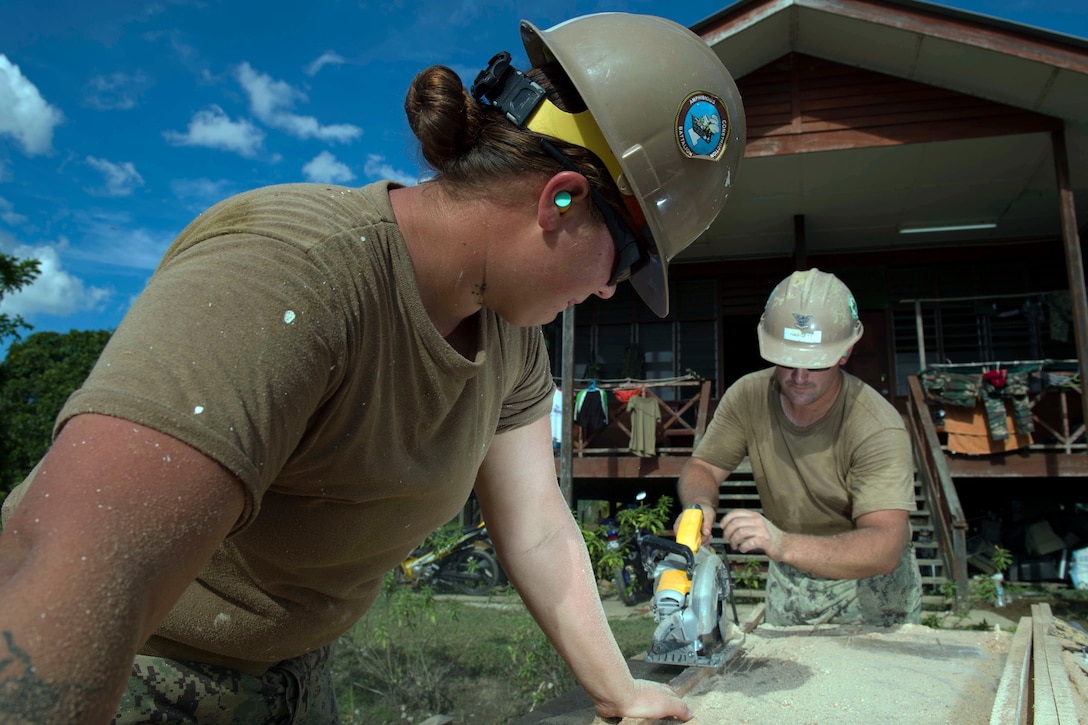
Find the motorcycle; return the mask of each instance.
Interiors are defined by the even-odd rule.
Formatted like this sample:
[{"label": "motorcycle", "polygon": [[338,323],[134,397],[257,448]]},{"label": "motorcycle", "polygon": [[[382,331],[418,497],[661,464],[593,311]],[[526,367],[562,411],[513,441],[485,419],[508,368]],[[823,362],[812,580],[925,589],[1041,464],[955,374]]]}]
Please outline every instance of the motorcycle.
[{"label": "motorcycle", "polygon": [[627,506],[617,514],[618,523],[613,519],[607,519],[601,524],[605,529],[606,544],[609,549],[622,551],[623,561],[614,568],[613,581],[620,599],[628,607],[653,598],[654,590],[652,569],[648,569],[643,557],[643,542],[645,538],[654,534],[656,529],[663,528],[664,514],[671,503],[670,498],[664,495],[655,507],[647,507],[644,502],[647,495],[644,491],[638,493],[635,498],[636,503]]},{"label": "motorcycle", "polygon": [[[429,585],[440,591],[453,591],[471,595],[484,595],[499,585],[505,578],[487,531],[486,525],[482,521],[477,525],[463,528],[458,536],[448,541],[443,536],[431,537],[421,547],[417,547],[395,570],[396,580],[414,587]],[[437,540],[435,544],[428,543]]]}]

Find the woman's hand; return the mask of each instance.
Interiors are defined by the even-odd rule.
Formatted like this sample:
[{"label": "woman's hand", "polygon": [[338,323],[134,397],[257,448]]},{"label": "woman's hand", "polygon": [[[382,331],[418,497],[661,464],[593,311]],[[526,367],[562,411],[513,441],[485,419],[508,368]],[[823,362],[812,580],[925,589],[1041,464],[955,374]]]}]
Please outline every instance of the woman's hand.
[{"label": "woman's hand", "polygon": [[670,717],[682,721],[689,721],[694,715],[687,704],[667,685],[645,680],[634,680],[634,687],[625,702],[615,704],[597,703],[596,708],[598,714],[604,718],[627,717],[661,719]]}]

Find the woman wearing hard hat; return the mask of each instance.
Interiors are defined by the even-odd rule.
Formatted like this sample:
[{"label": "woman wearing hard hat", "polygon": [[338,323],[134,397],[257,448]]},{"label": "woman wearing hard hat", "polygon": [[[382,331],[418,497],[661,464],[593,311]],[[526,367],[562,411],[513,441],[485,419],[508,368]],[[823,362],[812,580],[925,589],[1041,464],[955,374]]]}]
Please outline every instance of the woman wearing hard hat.
[{"label": "woman wearing hard hat", "polygon": [[633,679],[606,623],[581,535],[555,481],[549,421],[553,382],[539,325],[593,294],[606,298],[627,278],[657,315],[668,313],[667,263],[710,225],[728,196],[744,143],[744,118],[732,77],[702,39],[676,23],[649,16],[603,14],[577,18],[545,31],[523,22],[522,37],[533,68],[523,73],[497,54],[467,92],[451,69],[435,66],[420,73],[408,91],[405,110],[434,178],[411,188],[384,181],[359,188],[300,183],[259,189],[225,200],[199,216],[179,235],[84,384],[61,411],[52,450],[6,503],[0,555],[0,686],[6,715],[36,723],[129,722],[337,722],[328,669],[330,646],[372,605],[385,575],[432,530],[454,517],[475,489],[502,562],[533,614],[604,716],[691,717],[690,709],[665,686]]}]

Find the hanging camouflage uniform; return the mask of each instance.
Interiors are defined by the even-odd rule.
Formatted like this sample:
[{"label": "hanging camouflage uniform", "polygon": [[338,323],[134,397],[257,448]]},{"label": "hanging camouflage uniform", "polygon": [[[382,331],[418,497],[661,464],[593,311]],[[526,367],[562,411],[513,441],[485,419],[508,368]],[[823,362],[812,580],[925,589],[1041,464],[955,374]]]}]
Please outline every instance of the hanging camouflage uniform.
[{"label": "hanging camouflage uniform", "polygon": [[982,386],[982,377],[980,373],[968,374],[951,372],[942,369],[927,373],[923,373],[923,383],[927,390],[940,401],[947,404],[965,407],[974,407],[981,394]]},{"label": "hanging camouflage uniform", "polygon": [[1005,440],[1010,436],[1006,423],[1008,416],[1006,400],[1012,400],[1013,416],[1017,432],[1021,434],[1032,433],[1034,429],[1028,392],[1029,386],[1029,371],[1011,373],[1004,369],[996,369],[983,373],[983,401],[986,409],[991,438],[996,441]]}]

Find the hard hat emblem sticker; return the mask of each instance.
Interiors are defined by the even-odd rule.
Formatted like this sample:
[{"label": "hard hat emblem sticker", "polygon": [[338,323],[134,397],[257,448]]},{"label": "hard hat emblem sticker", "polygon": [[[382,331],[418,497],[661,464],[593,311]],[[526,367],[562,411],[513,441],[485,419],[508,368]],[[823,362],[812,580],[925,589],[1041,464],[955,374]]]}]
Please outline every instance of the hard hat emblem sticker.
[{"label": "hard hat emblem sticker", "polygon": [[729,119],[723,102],[716,96],[706,91],[699,91],[689,95],[680,106],[676,118],[676,136],[681,153],[689,157],[717,161],[723,156],[729,132]]},{"label": "hard hat emblem sticker", "polygon": [[795,318],[797,328],[803,330],[807,329],[812,318],[812,315],[802,315],[797,313],[793,313],[793,317]]}]

